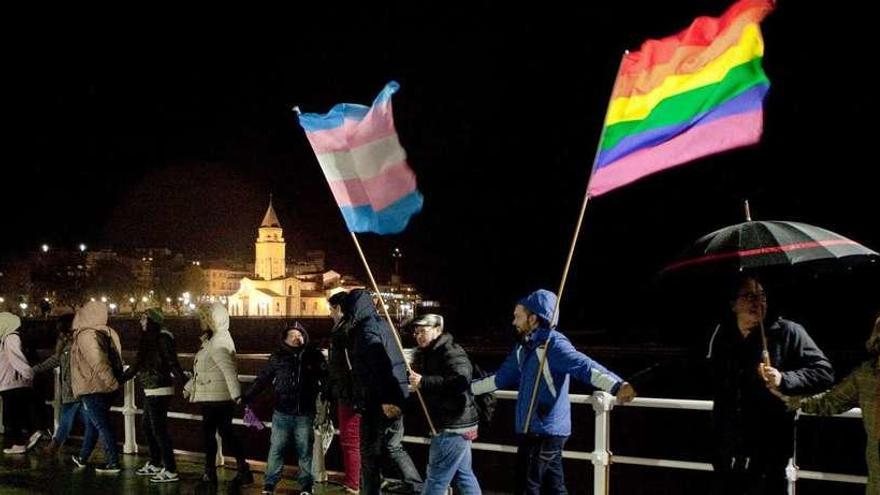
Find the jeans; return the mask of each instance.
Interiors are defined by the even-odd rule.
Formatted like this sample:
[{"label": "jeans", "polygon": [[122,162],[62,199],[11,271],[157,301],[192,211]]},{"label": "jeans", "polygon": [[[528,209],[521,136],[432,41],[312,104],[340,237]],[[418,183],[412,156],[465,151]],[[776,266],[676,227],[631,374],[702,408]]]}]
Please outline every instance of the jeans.
[{"label": "jeans", "polygon": [[[75,421],[77,415],[82,409],[82,401],[74,401],[76,402],[65,403],[61,405],[61,411],[59,423],[53,435],[53,440],[56,444],[60,445],[64,444],[68,437]],[[84,414],[82,414],[84,425],[86,421]]]},{"label": "jeans", "polygon": [[107,464],[118,464],[118,449],[113,431],[110,425],[109,411],[114,393],[95,393],[81,396],[86,426],[83,442],[79,456],[86,461],[91,455],[100,436],[105,453],[105,460]]},{"label": "jeans", "polygon": [[312,464],[312,450],[314,442],[314,417],[310,415],[288,415],[275,410],[272,419],[272,429],[265,478],[265,484],[274,486],[280,481],[284,462],[284,453],[289,442],[293,438],[298,459],[298,466],[297,481],[300,486],[301,490],[311,492],[314,480],[311,472]]},{"label": "jeans", "polygon": [[408,454],[402,446],[404,431],[402,418],[390,419],[379,413],[365,413],[361,418],[360,433],[361,467],[361,493],[368,495],[380,495],[382,458],[387,457],[399,472],[403,480],[411,489],[412,493],[421,493],[422,479]]},{"label": "jeans", "polygon": [[163,466],[168,471],[173,473],[177,472],[175,459],[167,425],[167,413],[171,396],[145,396],[142,420],[142,426],[148,443],[150,456],[150,463],[155,466]]},{"label": "jeans", "polygon": [[27,445],[29,435],[36,430],[35,420],[37,412],[34,407],[35,403],[33,389],[29,387],[21,387],[0,392],[3,399],[3,420],[5,428],[5,438],[11,439],[11,445]]},{"label": "jeans", "polygon": [[234,411],[234,403],[230,401],[201,403],[203,418],[202,424],[205,453],[205,472],[214,476],[216,469],[217,448],[216,435],[218,432],[223,442],[224,451],[236,458],[238,470],[242,472],[249,472],[249,467],[245,459],[243,447],[238,437],[233,430],[232,422]]},{"label": "jeans", "polygon": [[472,463],[471,441],[457,433],[442,432],[431,440],[426,478],[422,495],[445,495],[451,482],[456,486],[458,495],[480,495],[481,491],[478,481],[473,472]]},{"label": "jeans", "polygon": [[518,495],[522,494],[535,495],[543,493],[551,493],[555,495],[566,495],[567,491],[565,486],[562,459],[562,451],[568,437],[562,436],[548,436],[524,435],[519,438],[515,473],[516,479],[514,493]]},{"label": "jeans", "polygon": [[361,459],[360,456],[360,429],[361,417],[355,411],[351,405],[340,403],[338,406],[339,438],[340,448],[342,452],[343,462],[345,473],[344,485],[356,491],[359,490],[360,484]]}]

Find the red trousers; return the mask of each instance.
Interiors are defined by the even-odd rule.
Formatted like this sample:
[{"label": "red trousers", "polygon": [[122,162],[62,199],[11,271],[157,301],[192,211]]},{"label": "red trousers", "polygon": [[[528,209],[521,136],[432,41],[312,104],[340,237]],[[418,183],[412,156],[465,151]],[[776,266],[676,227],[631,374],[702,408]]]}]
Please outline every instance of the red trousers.
[{"label": "red trousers", "polygon": [[352,406],[340,403],[338,407],[339,435],[345,473],[345,479],[344,484],[349,488],[359,491],[361,466],[360,457],[360,415],[355,412]]}]

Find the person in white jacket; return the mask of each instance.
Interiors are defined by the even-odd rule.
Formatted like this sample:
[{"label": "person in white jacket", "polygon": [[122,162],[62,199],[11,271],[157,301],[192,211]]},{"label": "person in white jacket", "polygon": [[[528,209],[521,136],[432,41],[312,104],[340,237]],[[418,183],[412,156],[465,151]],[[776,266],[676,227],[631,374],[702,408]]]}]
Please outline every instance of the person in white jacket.
[{"label": "person in white jacket", "polygon": [[200,323],[204,332],[201,346],[194,358],[193,375],[184,388],[184,397],[195,403],[201,404],[203,419],[202,423],[205,458],[205,472],[201,481],[209,483],[217,483],[216,464],[217,444],[215,435],[219,432],[223,442],[224,452],[234,456],[237,462],[238,472],[232,482],[240,486],[253,483],[253,477],[245,458],[242,444],[232,427],[235,405],[241,401],[241,392],[235,359],[235,346],[229,331],[229,316],[225,307],[219,303],[212,303],[201,307],[199,311]]},{"label": "person in white jacket", "polygon": [[[21,324],[19,317],[4,311],[0,316],[0,396],[3,400],[3,422],[5,429],[5,437],[11,440],[11,446],[3,450],[4,454],[23,454],[37,443],[41,434],[34,425],[35,414],[30,409],[34,406],[33,389],[33,371],[23,351],[21,337],[18,331]],[[26,433],[31,433],[29,439]]]}]

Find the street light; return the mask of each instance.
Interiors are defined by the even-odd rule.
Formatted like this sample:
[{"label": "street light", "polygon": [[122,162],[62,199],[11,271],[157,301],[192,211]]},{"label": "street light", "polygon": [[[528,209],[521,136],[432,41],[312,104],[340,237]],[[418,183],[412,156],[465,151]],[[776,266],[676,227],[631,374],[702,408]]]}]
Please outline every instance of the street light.
[{"label": "street light", "polygon": [[42,244],[41,247],[41,249],[43,253],[47,253],[49,250],[49,245],[47,244]]},{"label": "street light", "polygon": [[80,253],[81,252],[85,252],[85,251],[87,247],[84,243],[80,243],[79,246]]},{"label": "street light", "polygon": [[143,296],[141,299],[141,300],[143,303],[147,303],[149,299],[148,298],[147,296]]},{"label": "street light", "polygon": [[101,300],[102,303],[106,303],[107,301],[107,297],[102,295]]}]

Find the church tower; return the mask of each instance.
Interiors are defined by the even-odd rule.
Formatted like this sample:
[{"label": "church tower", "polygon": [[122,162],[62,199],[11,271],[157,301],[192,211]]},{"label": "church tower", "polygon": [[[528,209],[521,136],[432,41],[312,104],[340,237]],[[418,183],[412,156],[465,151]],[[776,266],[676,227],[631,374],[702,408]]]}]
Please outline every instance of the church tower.
[{"label": "church tower", "polygon": [[259,229],[259,235],[255,245],[255,275],[257,279],[270,280],[286,277],[285,254],[285,244],[282,229],[276,215],[270,198],[269,206]]}]

